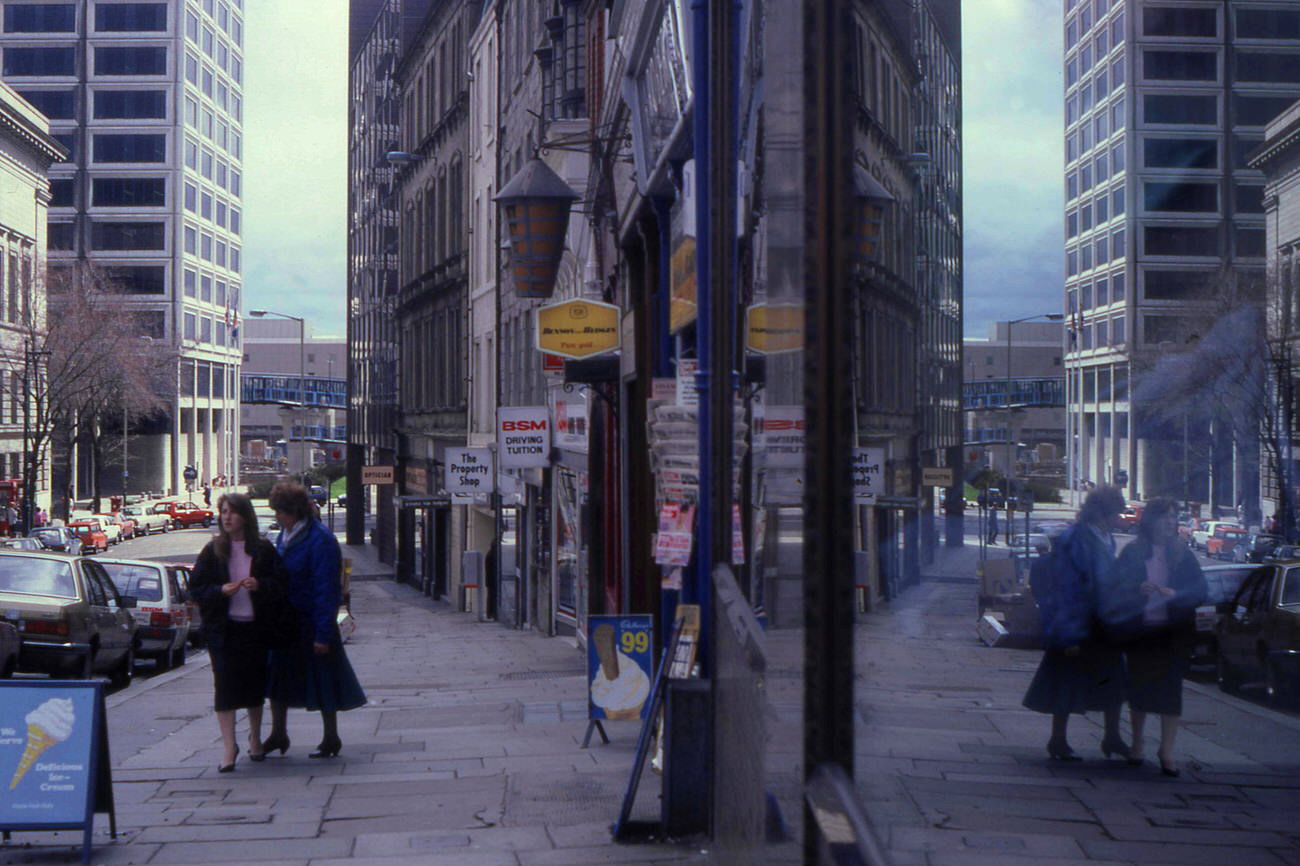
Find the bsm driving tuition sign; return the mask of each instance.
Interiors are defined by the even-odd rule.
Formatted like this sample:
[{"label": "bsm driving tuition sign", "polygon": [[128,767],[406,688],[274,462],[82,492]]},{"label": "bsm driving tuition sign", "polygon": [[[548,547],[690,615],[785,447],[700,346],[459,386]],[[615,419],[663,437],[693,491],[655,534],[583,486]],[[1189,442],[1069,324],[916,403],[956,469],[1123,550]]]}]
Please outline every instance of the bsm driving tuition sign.
[{"label": "bsm driving tuition sign", "polygon": [[479,494],[492,492],[494,472],[493,467],[493,455],[490,448],[465,448],[463,449],[449,449],[446,453],[446,474],[445,483],[446,491],[451,494]]},{"label": "bsm driving tuition sign", "polygon": [[551,424],[547,406],[503,407],[498,408],[497,433],[498,452],[501,468],[523,468],[544,467],[548,466],[551,446]]}]

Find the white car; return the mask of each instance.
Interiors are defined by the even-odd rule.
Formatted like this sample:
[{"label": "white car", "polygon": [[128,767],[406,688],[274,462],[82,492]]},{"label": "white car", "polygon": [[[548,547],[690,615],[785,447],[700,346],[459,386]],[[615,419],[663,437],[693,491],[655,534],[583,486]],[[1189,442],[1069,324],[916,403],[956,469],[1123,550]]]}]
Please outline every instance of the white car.
[{"label": "white car", "polygon": [[152,508],[152,503],[137,503],[130,505],[124,506],[121,513],[135,520],[136,524],[136,534],[141,535],[146,535],[156,532],[168,532],[170,523],[167,513],[153,513]]},{"label": "white car", "polygon": [[[118,535],[117,541],[123,541],[128,540],[134,536],[125,535],[123,521],[116,513],[102,513],[96,515],[105,526],[106,531],[112,532],[108,527],[116,528]],[[110,541],[112,539],[110,533]]]},{"label": "white car", "polygon": [[1200,528],[1191,531],[1191,545],[1193,549],[1206,550],[1208,538],[1213,537],[1216,529],[1221,526],[1227,526],[1240,528],[1240,524],[1235,520],[1206,521]]}]

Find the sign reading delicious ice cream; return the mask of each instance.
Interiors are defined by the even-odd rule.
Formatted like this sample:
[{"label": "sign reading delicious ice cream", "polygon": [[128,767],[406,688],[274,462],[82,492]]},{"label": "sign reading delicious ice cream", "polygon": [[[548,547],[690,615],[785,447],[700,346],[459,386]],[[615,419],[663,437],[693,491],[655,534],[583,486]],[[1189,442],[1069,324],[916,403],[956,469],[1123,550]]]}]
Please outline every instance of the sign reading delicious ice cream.
[{"label": "sign reading delicious ice cream", "polygon": [[[106,738],[100,736],[102,693],[99,683],[0,681],[0,830],[39,830],[55,828],[83,828],[87,830],[83,862],[87,856],[94,811],[111,811],[111,781],[105,776],[109,757],[99,749],[106,748]],[[107,797],[106,807],[99,805]]]},{"label": "sign reading delicious ice cream", "polygon": [[643,718],[653,679],[652,656],[652,615],[588,616],[588,652],[589,718],[595,720],[633,720]]}]

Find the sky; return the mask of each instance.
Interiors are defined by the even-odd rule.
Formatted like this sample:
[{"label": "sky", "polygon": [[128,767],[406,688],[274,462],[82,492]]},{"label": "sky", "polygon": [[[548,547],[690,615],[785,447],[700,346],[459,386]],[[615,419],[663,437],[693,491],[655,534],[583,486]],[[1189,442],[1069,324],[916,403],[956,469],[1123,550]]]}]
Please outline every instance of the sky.
[{"label": "sky", "polygon": [[[346,294],[347,0],[259,0],[246,4],[245,155],[245,310],[262,308],[305,317],[314,333],[344,335]],[[1061,0],[963,0],[965,331],[969,336],[984,336],[993,322],[1040,312],[1059,312],[1063,303]]]},{"label": "sky", "polygon": [[339,335],[345,334],[346,276],[347,0],[254,0],[246,3],[244,139],[245,167],[245,273],[244,310],[265,309],[306,318],[309,333]]}]

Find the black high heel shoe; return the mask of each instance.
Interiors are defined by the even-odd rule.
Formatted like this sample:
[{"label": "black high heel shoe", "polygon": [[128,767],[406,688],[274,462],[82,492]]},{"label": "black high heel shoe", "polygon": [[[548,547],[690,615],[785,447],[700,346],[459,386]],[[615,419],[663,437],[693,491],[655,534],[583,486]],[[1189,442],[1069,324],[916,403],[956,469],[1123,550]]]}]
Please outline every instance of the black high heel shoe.
[{"label": "black high heel shoe", "polygon": [[263,740],[263,755],[267,755],[274,751],[279,750],[282,756],[285,754],[290,746],[290,741],[287,733],[274,733]]},{"label": "black high heel shoe", "polygon": [[253,752],[251,745],[250,746],[248,756],[249,760],[253,762],[262,762],[266,760],[267,752],[265,745],[263,745],[261,751],[257,752]]},{"label": "black high heel shoe", "polygon": [[342,744],[340,738],[335,736],[331,737],[327,737],[318,745],[317,750],[307,756],[314,759],[329,758],[337,756],[341,749]]},{"label": "black high heel shoe", "polygon": [[1132,756],[1130,746],[1121,740],[1115,740],[1113,741],[1104,739],[1101,744],[1101,751],[1106,758],[1110,758],[1112,753],[1127,760],[1131,760]]},{"label": "black high heel shoe", "polygon": [[236,745],[235,752],[235,758],[229,764],[218,764],[218,773],[229,773],[234,771],[240,751],[238,745]]},{"label": "black high heel shoe", "polygon": [[1063,741],[1050,740],[1047,745],[1047,750],[1050,758],[1054,760],[1071,762],[1076,761],[1080,761],[1083,759],[1073,751],[1068,744]]},{"label": "black high heel shoe", "polygon": [[1159,755],[1158,759],[1162,775],[1173,778],[1178,778],[1181,772],[1171,760],[1168,764],[1163,755]]}]

